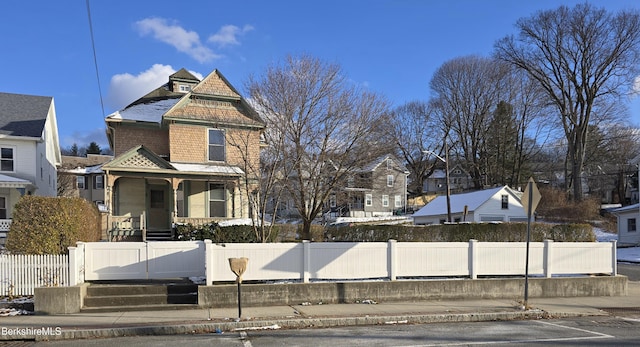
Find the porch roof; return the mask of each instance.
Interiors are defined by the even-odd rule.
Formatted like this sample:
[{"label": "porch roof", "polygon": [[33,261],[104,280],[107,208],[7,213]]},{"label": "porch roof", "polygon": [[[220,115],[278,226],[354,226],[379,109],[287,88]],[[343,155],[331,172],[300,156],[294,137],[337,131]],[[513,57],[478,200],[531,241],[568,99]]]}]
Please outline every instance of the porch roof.
[{"label": "porch roof", "polygon": [[198,173],[216,174],[223,175],[242,175],[245,173],[239,167],[227,165],[217,165],[199,164],[177,163],[171,162],[171,165],[176,168],[179,172]]},{"label": "porch roof", "polygon": [[6,175],[0,174],[0,188],[26,188],[34,186],[33,183],[27,180],[19,178]]}]

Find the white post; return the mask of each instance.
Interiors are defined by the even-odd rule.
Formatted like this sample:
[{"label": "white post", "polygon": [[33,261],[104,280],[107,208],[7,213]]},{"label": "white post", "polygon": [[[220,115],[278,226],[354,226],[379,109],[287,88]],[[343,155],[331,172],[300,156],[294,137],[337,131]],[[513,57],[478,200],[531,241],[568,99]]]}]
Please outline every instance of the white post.
[{"label": "white post", "polygon": [[472,240],[469,240],[469,251],[468,249],[469,255],[468,253],[469,261],[468,259],[469,274],[471,279],[477,279],[477,249],[478,241],[474,239],[470,239]]},{"label": "white post", "polygon": [[617,276],[617,242],[616,240],[612,240],[611,242],[612,250],[612,276]]},{"label": "white post", "polygon": [[205,285],[208,286],[213,284],[214,275],[213,270],[213,242],[209,239],[204,240],[205,248],[205,260],[204,258],[205,266]]},{"label": "white post", "polygon": [[84,283],[84,260],[85,246],[83,242],[77,242],[75,247],[69,247],[69,285],[74,286],[79,284]]},{"label": "white post", "polygon": [[309,240],[303,240],[303,262],[302,275],[303,283],[309,283],[310,279],[310,275],[311,255],[311,244]]},{"label": "white post", "polygon": [[387,259],[388,275],[390,280],[395,281],[397,277],[397,240],[390,239],[388,242],[388,250]]},{"label": "white post", "polygon": [[551,260],[552,254],[553,240],[544,240],[544,252],[543,261],[544,275],[547,279],[552,277],[552,264]]}]

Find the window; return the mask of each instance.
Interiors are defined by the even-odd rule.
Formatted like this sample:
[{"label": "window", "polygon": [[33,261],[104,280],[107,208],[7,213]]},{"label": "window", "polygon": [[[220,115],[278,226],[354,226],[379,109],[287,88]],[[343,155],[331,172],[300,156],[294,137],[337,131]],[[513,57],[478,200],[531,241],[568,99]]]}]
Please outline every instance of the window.
[{"label": "window", "polygon": [[336,195],[335,194],[331,194],[329,198],[329,204],[331,208],[335,208],[337,205],[336,199]]},{"label": "window", "polygon": [[96,175],[98,176],[94,176],[93,184],[93,188],[96,189],[104,189],[104,177],[101,175]]},{"label": "window", "polygon": [[14,170],[14,148],[6,147],[1,147],[0,150],[0,171],[11,172],[15,171]]},{"label": "window", "polygon": [[388,207],[389,205],[389,196],[387,195],[382,195],[382,203],[383,207]]},{"label": "window", "polygon": [[188,85],[179,85],[179,90],[182,92],[189,92],[191,89],[192,88]]},{"label": "window", "polygon": [[394,183],[394,176],[392,175],[387,175],[387,186],[389,187],[393,187]]},{"label": "window", "polygon": [[395,205],[393,206],[397,207],[395,208],[402,207],[402,200],[400,195],[395,195]]},{"label": "window", "polygon": [[372,198],[372,194],[365,194],[365,206],[372,206],[373,199]]},{"label": "window", "polygon": [[213,183],[209,185],[209,217],[226,217],[226,192],[224,184],[213,184]]},{"label": "window", "polygon": [[387,159],[386,162],[387,166],[387,170],[391,170],[393,167],[393,163],[391,159]]},{"label": "window", "polygon": [[225,161],[225,135],[224,131],[217,129],[209,129],[208,137],[208,161]]},{"label": "window", "polygon": [[508,209],[509,202],[508,197],[508,195],[502,195],[501,198],[501,208],[504,209]]},{"label": "window", "polygon": [[76,186],[78,190],[79,189],[86,189],[86,180],[85,176],[76,176],[77,182]]},{"label": "window", "polygon": [[628,232],[636,232],[637,228],[636,227],[636,218],[631,218],[627,219],[627,226]]},{"label": "window", "polygon": [[7,210],[6,197],[4,197],[0,196],[0,219],[7,219]]}]

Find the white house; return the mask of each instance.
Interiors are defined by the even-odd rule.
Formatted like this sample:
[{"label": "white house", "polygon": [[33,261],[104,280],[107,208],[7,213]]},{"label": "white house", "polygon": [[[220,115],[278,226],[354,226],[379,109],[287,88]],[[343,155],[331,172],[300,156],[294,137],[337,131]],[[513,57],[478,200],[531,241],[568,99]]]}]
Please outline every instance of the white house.
[{"label": "white house", "polygon": [[[454,194],[450,196],[451,213],[453,222],[527,222],[527,217],[520,200],[520,194],[507,186],[506,186],[460,194]],[[447,219],[447,205],[446,196],[438,196],[414,214],[413,217],[415,225],[444,224]]]},{"label": "white house", "polygon": [[10,225],[14,206],[22,195],[57,196],[57,168],[61,163],[61,158],[56,117],[53,97],[36,96],[19,94],[0,93],[0,243],[3,243]]},{"label": "white house", "polygon": [[629,245],[635,245],[640,244],[640,232],[637,225],[638,218],[640,211],[640,205],[639,203],[626,206],[610,211],[614,213],[617,217],[618,244],[622,246]]}]

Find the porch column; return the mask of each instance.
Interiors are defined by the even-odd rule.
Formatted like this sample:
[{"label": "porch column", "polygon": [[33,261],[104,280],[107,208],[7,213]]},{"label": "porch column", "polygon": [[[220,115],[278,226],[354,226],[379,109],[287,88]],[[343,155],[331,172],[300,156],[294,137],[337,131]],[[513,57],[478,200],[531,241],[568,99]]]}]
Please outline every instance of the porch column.
[{"label": "porch column", "polygon": [[172,192],[173,200],[172,215],[172,219],[171,217],[172,224],[176,224],[177,212],[177,194],[179,186],[183,181],[183,179],[175,178],[171,178]]}]

